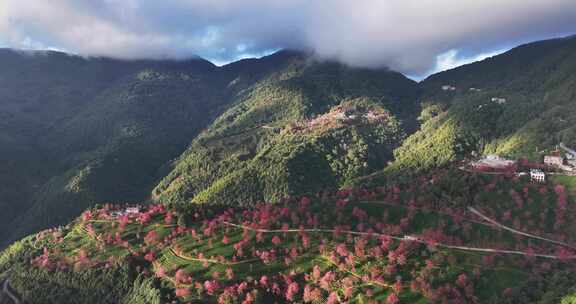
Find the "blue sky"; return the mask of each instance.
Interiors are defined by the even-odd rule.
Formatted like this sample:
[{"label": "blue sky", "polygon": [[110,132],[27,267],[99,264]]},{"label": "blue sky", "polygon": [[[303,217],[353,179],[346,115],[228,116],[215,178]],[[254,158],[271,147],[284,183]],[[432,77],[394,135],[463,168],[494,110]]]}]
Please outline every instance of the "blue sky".
[{"label": "blue sky", "polygon": [[320,59],[329,59],[360,67],[388,67],[419,79],[434,71],[441,70],[496,54],[522,43],[576,33],[576,6],[572,0],[357,0],[117,0],[1,0],[0,5],[0,45],[20,49],[54,49],[87,56],[105,56],[128,59],[145,58],[186,58],[197,55],[220,64],[248,57],[259,57],[283,48],[300,49],[314,52]]}]

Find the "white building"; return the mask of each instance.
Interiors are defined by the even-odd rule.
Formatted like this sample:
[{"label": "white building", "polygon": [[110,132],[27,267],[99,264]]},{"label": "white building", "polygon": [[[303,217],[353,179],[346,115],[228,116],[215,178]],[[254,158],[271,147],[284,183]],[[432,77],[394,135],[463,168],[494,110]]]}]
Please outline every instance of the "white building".
[{"label": "white building", "polygon": [[456,87],[449,85],[444,85],[441,87],[443,91],[455,91],[456,89]]},{"label": "white building", "polygon": [[544,155],[544,162],[546,165],[555,166],[561,166],[564,164],[564,160],[563,157],[559,156],[546,155],[545,157]]},{"label": "white building", "polygon": [[494,97],[490,100],[493,102],[499,104],[505,104],[507,101],[507,99],[505,98]]},{"label": "white building", "polygon": [[530,176],[532,181],[536,182],[543,183],[546,181],[546,177],[545,173],[542,170],[538,169],[531,169],[530,172]]},{"label": "white building", "polygon": [[497,161],[501,160],[501,157],[497,155],[495,155],[491,154],[493,155],[488,155],[486,156],[486,160]]},{"label": "white building", "polygon": [[139,207],[127,207],[127,208],[123,210],[117,211],[112,212],[111,215],[114,218],[118,218],[124,216],[128,216],[130,217],[137,216],[140,212],[141,211]]},{"label": "white building", "polygon": [[125,213],[130,215],[135,214],[139,214],[140,212],[140,208],[138,207],[128,207],[127,209],[126,207]]}]

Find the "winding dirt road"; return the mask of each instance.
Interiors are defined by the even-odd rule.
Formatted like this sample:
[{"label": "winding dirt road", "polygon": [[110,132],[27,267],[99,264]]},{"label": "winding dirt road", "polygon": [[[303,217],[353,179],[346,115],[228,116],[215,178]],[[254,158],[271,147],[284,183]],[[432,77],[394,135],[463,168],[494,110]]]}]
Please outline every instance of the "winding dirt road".
[{"label": "winding dirt road", "polygon": [[576,249],[576,246],[574,246],[564,242],[550,239],[532,234],[525,232],[520,231],[510,227],[502,224],[488,217],[480,212],[476,209],[472,207],[468,207],[468,210],[481,218],[486,221],[501,229],[509,231],[515,234],[551,243],[571,248],[572,249]]},{"label": "winding dirt road", "polygon": [[576,255],[570,256],[562,256],[543,254],[531,253],[513,250],[507,250],[488,248],[483,248],[451,245],[442,243],[435,243],[431,244],[427,241],[422,239],[417,236],[409,235],[399,236],[376,233],[372,233],[352,231],[328,229],[290,229],[284,230],[280,229],[276,230],[260,229],[248,226],[236,224],[224,221],[221,222],[225,225],[257,232],[266,233],[300,233],[304,232],[315,233],[336,233],[356,235],[388,237],[388,238],[400,241],[413,242],[430,245],[433,245],[437,247],[451,249],[466,251],[503,254],[510,255],[516,255],[534,257],[561,260],[576,260]]}]

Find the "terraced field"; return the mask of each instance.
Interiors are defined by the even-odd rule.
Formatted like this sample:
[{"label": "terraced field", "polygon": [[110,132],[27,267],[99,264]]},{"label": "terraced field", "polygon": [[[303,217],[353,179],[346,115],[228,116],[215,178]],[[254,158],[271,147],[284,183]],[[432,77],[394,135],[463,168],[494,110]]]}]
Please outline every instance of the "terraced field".
[{"label": "terraced field", "polygon": [[[264,303],[281,302],[330,303],[505,303],[528,297],[536,291],[529,288],[534,281],[545,280],[553,270],[573,270],[574,250],[574,206],[565,200],[564,186],[532,184],[519,178],[480,176],[445,171],[421,178],[420,183],[368,190],[347,190],[310,197],[290,198],[279,204],[259,204],[249,208],[199,207],[195,212],[184,214],[159,205],[143,207],[138,214],[123,214],[120,206],[106,206],[88,211],[68,227],[39,234],[34,243],[38,253],[32,261],[33,267],[49,272],[80,272],[86,269],[112,269],[128,264],[142,276],[151,279],[165,302],[184,303]],[[476,187],[465,190],[454,185],[455,180],[465,180]]]}]

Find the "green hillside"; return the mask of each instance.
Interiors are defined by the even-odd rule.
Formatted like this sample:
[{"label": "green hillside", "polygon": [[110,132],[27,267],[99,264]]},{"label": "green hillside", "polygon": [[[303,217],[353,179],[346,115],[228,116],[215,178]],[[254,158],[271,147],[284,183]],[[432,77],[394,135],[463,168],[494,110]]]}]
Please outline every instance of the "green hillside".
[{"label": "green hillside", "polygon": [[[346,68],[340,64],[316,62],[307,54],[285,50],[261,59],[243,60],[220,68],[200,59],[184,61],[123,61],[100,58],[83,58],[55,52],[24,53],[11,50],[0,50],[0,95],[0,157],[5,163],[0,174],[0,206],[7,211],[0,215],[0,246],[40,229],[66,223],[85,209],[99,202],[147,201],[159,181],[154,197],[161,195],[168,203],[189,201],[202,191],[204,198],[227,200],[227,194],[221,194],[224,187],[230,192],[245,192],[246,181],[258,179],[253,189],[234,201],[250,202],[339,186],[343,180],[382,168],[403,135],[415,128],[413,110],[418,92],[416,83],[397,73]],[[292,124],[303,124],[341,104],[356,100],[367,109],[357,109],[362,116],[374,106],[382,107],[373,111],[387,111],[386,127],[368,130],[375,123],[361,120],[350,124],[334,126],[327,132],[282,132]],[[312,171],[301,171],[313,161],[307,156],[323,159],[329,150],[333,158],[317,168],[328,175],[313,185],[301,186],[318,176]],[[185,187],[174,183],[167,192],[164,188],[176,177],[185,182]],[[232,174],[244,177],[238,187],[228,187],[234,180]],[[336,145],[352,145],[348,158]],[[293,183],[292,176],[307,172],[307,179]],[[182,154],[190,146],[188,150],[173,166],[168,163]],[[196,160],[201,168],[188,168]],[[291,160],[283,158],[286,153],[294,153]],[[291,149],[300,145],[299,152]]]},{"label": "green hillside", "polygon": [[0,245],[45,227],[65,223],[96,202],[141,200],[145,199],[156,180],[159,168],[183,151],[191,138],[205,126],[226,101],[218,89],[226,81],[214,75],[215,67],[206,61],[196,60],[178,62],[142,61],[120,61],[96,58],[86,59],[55,52],[39,53],[21,53],[10,50],[0,50],[0,116],[0,156],[4,164],[0,174],[0,205],[5,212],[0,213]]},{"label": "green hillside", "polygon": [[444,166],[456,160],[486,154],[495,154],[512,158],[526,157],[532,160],[541,161],[544,154],[560,143],[576,147],[576,77],[573,72],[576,68],[576,38],[570,37],[523,45],[501,55],[433,75],[421,82],[423,93],[421,98],[420,129],[406,139],[394,154],[395,162],[383,171],[365,178],[354,180],[352,184],[369,184],[412,174],[416,172]]},{"label": "green hillside", "polygon": [[196,138],[186,152],[174,163],[172,172],[165,177],[154,190],[153,197],[156,201],[168,204],[206,203],[231,204],[262,201],[277,201],[289,195],[317,192],[321,190],[337,189],[351,179],[368,174],[385,167],[388,161],[392,160],[392,150],[398,146],[404,137],[415,130],[418,86],[400,74],[384,70],[378,71],[351,69],[335,63],[322,63],[312,64],[305,58],[295,58],[290,63],[238,94],[230,107]]},{"label": "green hillside", "polygon": [[[539,161],[560,142],[576,148],[576,37],[526,44],[498,56],[434,75],[418,84],[393,71],[352,68],[330,61],[317,61],[312,54],[288,51],[218,67],[200,59],[184,61],[124,61],[101,58],[83,58],[55,52],[34,53],[0,50],[0,183],[0,248],[20,238],[0,254],[0,303],[13,294],[29,303],[537,303],[572,303],[576,293],[574,261],[576,257],[575,176],[553,175],[539,185],[525,176],[469,173],[458,169],[460,161],[488,154]],[[137,210],[127,208],[126,202],[139,202]]]},{"label": "green hillside", "polygon": [[[576,145],[576,77],[573,72],[576,67],[576,38],[571,37],[534,43],[518,47],[504,54],[456,69],[431,76],[422,83],[426,91],[424,99],[432,103],[439,103],[452,105],[449,111],[451,116],[455,118],[464,130],[478,135],[479,152],[494,152],[506,155],[529,154],[537,158],[537,152],[563,142],[569,145]],[[441,86],[447,84],[457,88],[453,94],[442,92]],[[503,99],[500,104],[492,101],[493,97]]]}]

